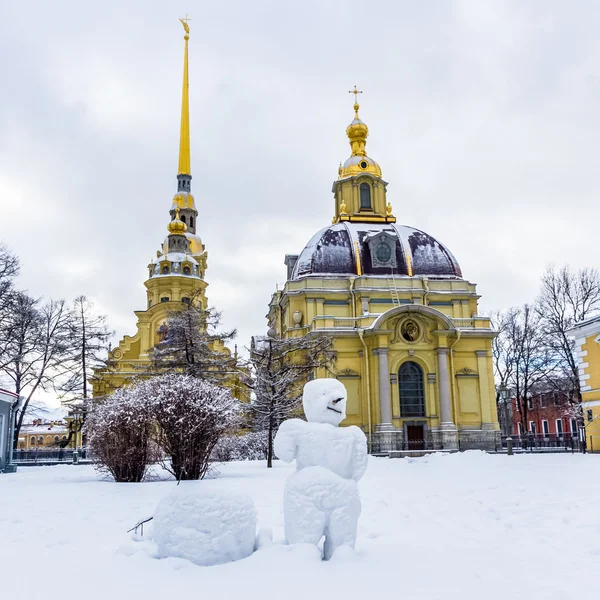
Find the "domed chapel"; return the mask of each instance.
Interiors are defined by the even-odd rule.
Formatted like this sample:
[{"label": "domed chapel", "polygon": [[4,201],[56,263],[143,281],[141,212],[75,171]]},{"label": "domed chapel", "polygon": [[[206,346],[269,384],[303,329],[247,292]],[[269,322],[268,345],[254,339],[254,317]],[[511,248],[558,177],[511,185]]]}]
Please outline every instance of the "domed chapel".
[{"label": "domed chapel", "polygon": [[333,223],[317,231],[299,254],[286,255],[287,281],[272,297],[267,318],[277,335],[286,338],[326,333],[333,338],[336,374],[348,391],[347,417],[343,424],[360,426],[368,435],[372,452],[430,449],[494,448],[499,437],[491,349],[493,334],[489,318],[478,315],[478,296],[475,285],[464,278],[460,266],[450,250],[432,236],[416,228],[397,224],[380,165],[365,152],[369,129],[359,116],[358,91],[355,87],[354,118],[346,130],[352,155],[339,168],[337,180],[333,182],[334,212]]}]

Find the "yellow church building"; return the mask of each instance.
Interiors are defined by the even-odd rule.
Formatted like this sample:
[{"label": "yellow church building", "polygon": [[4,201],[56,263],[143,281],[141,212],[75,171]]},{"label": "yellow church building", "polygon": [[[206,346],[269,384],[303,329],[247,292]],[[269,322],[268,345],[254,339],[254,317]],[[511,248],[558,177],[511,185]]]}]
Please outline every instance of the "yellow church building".
[{"label": "yellow church building", "polygon": [[337,180],[333,182],[334,210],[333,222],[316,233],[298,255],[286,255],[287,281],[272,297],[267,318],[277,335],[285,338],[318,334],[330,334],[334,343],[336,377],[344,383],[348,393],[347,417],[343,424],[360,426],[367,434],[372,452],[430,449],[495,448],[500,436],[496,407],[491,345],[494,334],[488,317],[479,316],[477,286],[464,278],[458,262],[447,248],[431,235],[412,227],[397,224],[379,164],[365,153],[368,127],[359,117],[359,103],[354,104],[355,115],[347,130],[352,155],[340,166]]},{"label": "yellow church building", "polygon": [[582,406],[586,439],[586,449],[591,452],[600,452],[600,315],[575,324],[567,333],[575,338],[575,349],[578,360],[580,382],[582,397]]},{"label": "yellow church building", "polygon": [[[207,250],[197,234],[198,212],[191,189],[191,179],[189,104],[188,51],[189,29],[187,21],[181,20],[185,30],[184,40],[184,61],[177,190],[170,207],[170,220],[167,226],[167,235],[148,267],[148,279],[144,282],[147,292],[146,308],[135,312],[137,319],[137,333],[132,336],[125,335],[117,346],[109,352],[108,361],[109,367],[97,370],[92,380],[94,397],[100,397],[111,393],[142,374],[150,363],[149,352],[157,343],[166,330],[166,323],[170,313],[193,302],[200,308],[207,308],[206,288]],[[229,352],[227,348],[220,346],[214,350]],[[234,395],[238,395],[240,386],[234,385]]]}]

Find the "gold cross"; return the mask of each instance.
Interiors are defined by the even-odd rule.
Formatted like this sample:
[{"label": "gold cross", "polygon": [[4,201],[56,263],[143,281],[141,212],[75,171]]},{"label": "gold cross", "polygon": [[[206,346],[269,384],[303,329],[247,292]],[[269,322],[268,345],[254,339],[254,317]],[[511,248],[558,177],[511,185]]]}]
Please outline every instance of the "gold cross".
[{"label": "gold cross", "polygon": [[357,90],[357,86],[355,84],[354,89],[355,90],[351,90],[347,93],[353,93],[355,96],[355,102],[357,102],[357,95],[364,92]]},{"label": "gold cross", "polygon": [[182,19],[181,20],[186,22],[187,24],[187,22],[192,20],[187,14],[186,12],[186,16]]}]

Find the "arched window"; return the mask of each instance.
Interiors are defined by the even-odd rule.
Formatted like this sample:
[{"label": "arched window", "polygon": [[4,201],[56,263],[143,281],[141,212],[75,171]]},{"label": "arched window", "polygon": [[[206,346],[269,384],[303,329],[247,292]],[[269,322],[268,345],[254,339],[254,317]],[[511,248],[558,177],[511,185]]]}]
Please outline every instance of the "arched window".
[{"label": "arched window", "polygon": [[30,439],[30,445],[34,446],[36,441],[35,437],[33,435]]},{"label": "arched window", "polygon": [[66,435],[63,435],[62,438],[63,441],[66,441],[68,439]]},{"label": "arched window", "polygon": [[183,273],[186,275],[190,275],[191,271],[189,266],[185,266],[183,269]]},{"label": "arched window", "polygon": [[372,209],[371,202],[371,189],[368,183],[360,183],[360,209]]},{"label": "arched window", "polygon": [[406,362],[400,367],[398,377],[399,384],[400,406],[401,417],[425,417],[425,401],[423,375],[423,370],[416,362]]},{"label": "arched window", "polygon": [[186,223],[186,219],[185,215],[182,215],[180,218],[180,220],[184,223]]},{"label": "arched window", "polygon": [[54,442],[57,443],[59,442],[59,436],[55,436],[54,438]]},{"label": "arched window", "polygon": [[191,215],[190,218],[189,226],[193,228],[194,226],[194,219]]},{"label": "arched window", "polygon": [[41,436],[39,436],[38,439],[38,445],[43,445],[44,441],[44,438]]},{"label": "arched window", "polygon": [[165,266],[163,266],[161,271],[163,275],[164,274],[168,274],[169,272],[169,268],[166,264]]}]

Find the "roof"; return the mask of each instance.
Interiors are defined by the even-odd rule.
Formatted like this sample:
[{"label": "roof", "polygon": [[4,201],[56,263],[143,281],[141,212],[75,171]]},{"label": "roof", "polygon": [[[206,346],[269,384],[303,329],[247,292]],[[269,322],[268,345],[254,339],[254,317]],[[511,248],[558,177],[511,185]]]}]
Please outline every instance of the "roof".
[{"label": "roof", "polygon": [[13,392],[0,388],[0,401],[3,401],[12,404],[19,398],[19,395]]},{"label": "roof", "polygon": [[600,314],[579,322],[575,324],[565,332],[568,334],[573,335],[583,336],[587,336],[595,334],[600,333]]},{"label": "roof", "polygon": [[[291,278],[296,279],[308,276],[345,275],[383,275],[426,276],[458,279],[463,277],[460,267],[450,251],[436,239],[422,231],[409,226],[381,223],[341,222],[321,229],[313,236],[298,257]],[[372,260],[369,240],[382,234],[394,241],[396,266],[392,269],[388,267],[376,266],[376,261]]]}]

